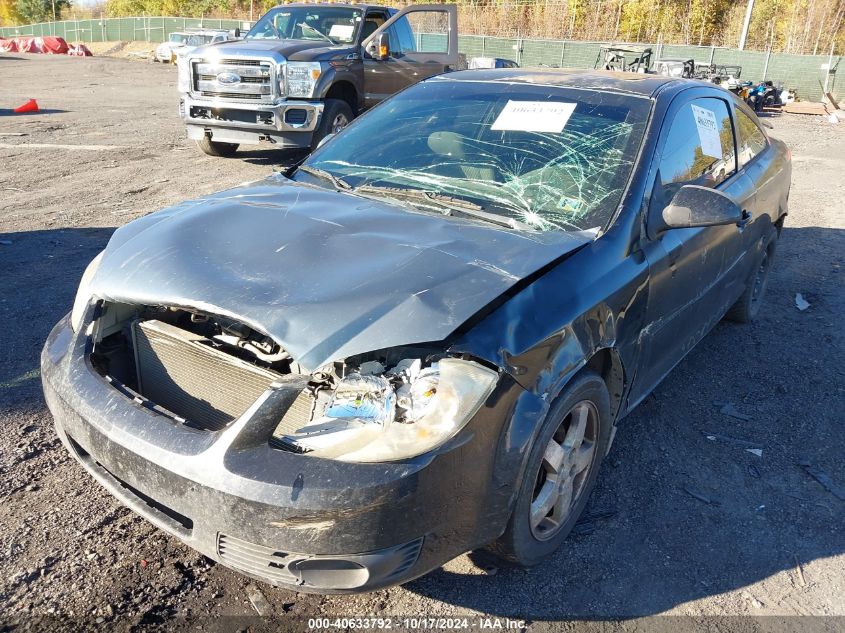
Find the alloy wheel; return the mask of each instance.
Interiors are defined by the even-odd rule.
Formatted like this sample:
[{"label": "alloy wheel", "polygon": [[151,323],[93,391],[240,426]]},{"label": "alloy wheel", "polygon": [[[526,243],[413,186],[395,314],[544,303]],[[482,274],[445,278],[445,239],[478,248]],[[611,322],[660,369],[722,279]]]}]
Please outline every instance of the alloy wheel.
[{"label": "alloy wheel", "polygon": [[539,470],[529,511],[529,520],[532,533],[536,539],[543,541],[554,537],[564,524],[584,491],[596,454],[599,424],[597,407],[590,401],[584,400],[575,404],[564,417],[559,427],[547,444]]},{"label": "alloy wheel", "polygon": [[347,125],[348,125],[349,121],[346,115],[340,112],[334,119],[331,126],[331,133],[337,133]]}]

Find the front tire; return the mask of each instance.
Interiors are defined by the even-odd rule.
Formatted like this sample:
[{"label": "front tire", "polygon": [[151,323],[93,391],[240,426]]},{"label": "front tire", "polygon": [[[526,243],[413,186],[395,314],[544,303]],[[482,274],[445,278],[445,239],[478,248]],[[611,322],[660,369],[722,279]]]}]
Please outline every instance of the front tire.
[{"label": "front tire", "polygon": [[601,462],[607,450],[612,425],[609,394],[603,379],[592,371],[583,371],[568,385],[554,403],[532,447],[525,473],[506,532],[489,547],[493,553],[508,562],[524,566],[535,565],[559,548],[574,526],[583,510],[594,486]]},{"label": "front tire", "polygon": [[351,122],[354,117],[352,109],[346,101],[335,99],[326,99],[320,122],[313,134],[311,144],[311,151],[316,150],[319,144],[327,135],[336,133]]},{"label": "front tire", "polygon": [[750,323],[757,317],[767,288],[769,275],[774,259],[777,237],[777,231],[773,228],[770,233],[767,243],[755,267],[751,273],[744,292],[734,305],[726,313],[725,318],[738,323]]},{"label": "front tire", "polygon": [[197,144],[201,151],[210,156],[219,157],[232,157],[236,152],[239,146],[238,144],[218,142],[212,140],[207,135],[201,140],[197,141]]}]

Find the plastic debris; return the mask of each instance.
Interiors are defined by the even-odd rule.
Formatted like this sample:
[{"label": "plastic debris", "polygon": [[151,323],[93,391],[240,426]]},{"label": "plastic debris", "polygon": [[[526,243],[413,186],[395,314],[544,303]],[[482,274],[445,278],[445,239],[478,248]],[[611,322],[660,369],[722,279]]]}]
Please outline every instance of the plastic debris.
[{"label": "plastic debris", "polygon": [[751,417],[742,413],[738,411],[732,403],[728,402],[724,403],[721,403],[720,413],[740,420],[747,421],[751,420]]},{"label": "plastic debris", "polygon": [[0,245],[12,245],[14,241],[10,240],[0,240]]},{"label": "plastic debris", "polygon": [[845,491],[833,481],[829,475],[821,469],[806,461],[800,462],[800,463],[800,464],[808,474],[812,477],[826,490],[839,499],[845,501]]},{"label": "plastic debris", "polygon": [[688,494],[694,498],[699,500],[706,504],[716,506],[721,505],[719,501],[711,499],[703,494],[700,493],[693,490],[688,487],[684,487],[683,490]]},{"label": "plastic debris", "polygon": [[796,293],[795,298],[795,304],[799,311],[804,311],[810,307],[810,303],[805,299],[801,293]]},{"label": "plastic debris", "polygon": [[759,457],[762,457],[762,449],[756,448],[747,448],[746,451]]},{"label": "plastic debris", "polygon": [[740,448],[747,449],[759,449],[759,443],[753,442],[716,433],[712,433],[702,432],[709,441],[717,441]]},{"label": "plastic debris", "polygon": [[247,588],[247,595],[255,611],[261,616],[272,615],[272,607],[263,594],[255,585],[249,585]]}]

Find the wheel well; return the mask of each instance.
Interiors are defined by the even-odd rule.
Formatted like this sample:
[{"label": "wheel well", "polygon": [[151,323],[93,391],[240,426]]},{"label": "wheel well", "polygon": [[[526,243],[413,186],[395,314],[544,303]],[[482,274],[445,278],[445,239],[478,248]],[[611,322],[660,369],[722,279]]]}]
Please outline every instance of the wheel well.
[{"label": "wheel well", "polygon": [[358,111],[358,97],[356,89],[351,83],[345,81],[341,81],[332,85],[326,94],[325,99],[337,99],[345,101],[350,107],[357,117]]},{"label": "wheel well", "polygon": [[609,392],[612,418],[616,420],[621,406],[624,387],[624,372],[622,364],[617,352],[611,348],[603,348],[596,351],[594,355],[588,360],[585,367],[595,372],[602,377]]}]

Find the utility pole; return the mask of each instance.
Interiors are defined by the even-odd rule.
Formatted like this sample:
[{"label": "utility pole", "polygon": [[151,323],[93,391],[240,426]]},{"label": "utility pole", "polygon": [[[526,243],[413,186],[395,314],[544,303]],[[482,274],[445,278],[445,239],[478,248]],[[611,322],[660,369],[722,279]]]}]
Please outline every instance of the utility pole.
[{"label": "utility pole", "polygon": [[748,0],[747,11],[744,19],[743,26],[738,45],[739,50],[744,50],[747,38],[753,8],[755,0]]}]

